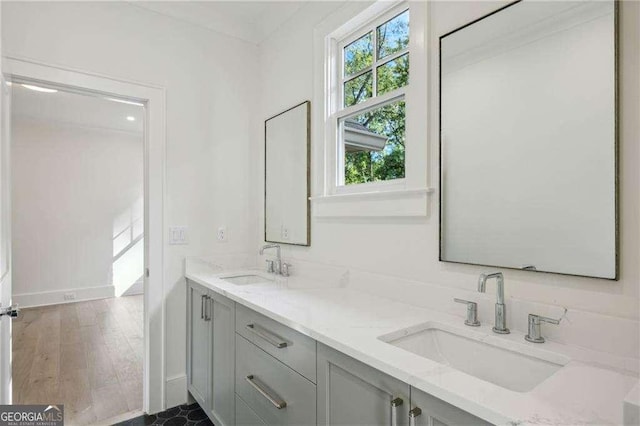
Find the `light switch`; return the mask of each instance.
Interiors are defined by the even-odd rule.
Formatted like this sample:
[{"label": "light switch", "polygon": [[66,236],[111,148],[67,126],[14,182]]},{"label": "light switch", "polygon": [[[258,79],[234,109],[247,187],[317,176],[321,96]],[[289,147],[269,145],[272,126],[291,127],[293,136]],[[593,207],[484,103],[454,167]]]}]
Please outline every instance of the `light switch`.
[{"label": "light switch", "polygon": [[188,244],[188,235],[186,226],[179,226],[175,227],[169,227],[169,245],[183,245]]}]

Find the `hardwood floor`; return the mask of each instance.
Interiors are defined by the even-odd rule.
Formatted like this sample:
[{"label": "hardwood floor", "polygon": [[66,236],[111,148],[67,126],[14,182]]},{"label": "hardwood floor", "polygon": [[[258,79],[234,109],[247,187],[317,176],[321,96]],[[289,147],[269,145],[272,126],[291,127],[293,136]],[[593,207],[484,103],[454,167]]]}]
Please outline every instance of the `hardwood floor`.
[{"label": "hardwood floor", "polygon": [[15,404],[64,404],[65,424],[74,425],[86,425],[124,413],[142,409],[143,328],[143,295],[131,296],[34,308],[21,309],[21,316],[14,320],[12,336],[13,348],[13,396]]}]

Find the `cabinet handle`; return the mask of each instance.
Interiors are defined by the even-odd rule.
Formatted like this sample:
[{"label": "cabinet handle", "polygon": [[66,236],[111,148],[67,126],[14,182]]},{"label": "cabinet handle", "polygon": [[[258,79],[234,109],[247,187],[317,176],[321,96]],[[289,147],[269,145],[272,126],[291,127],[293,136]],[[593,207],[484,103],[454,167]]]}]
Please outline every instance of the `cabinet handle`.
[{"label": "cabinet handle", "polygon": [[417,417],[421,416],[422,412],[422,410],[418,407],[416,407],[409,411],[410,425],[411,426],[417,426]]},{"label": "cabinet handle", "polygon": [[206,300],[205,305],[205,321],[211,321],[212,303],[212,298],[209,296],[205,296]]},{"label": "cabinet handle", "polygon": [[201,319],[204,319],[204,303],[205,295],[201,295]]},{"label": "cabinet handle", "polygon": [[288,346],[287,342],[282,341],[282,339],[272,333],[261,331],[253,324],[248,324],[244,327],[251,332],[269,343],[279,349],[284,348]]},{"label": "cabinet handle", "polygon": [[282,409],[286,407],[287,403],[283,400],[276,396],[272,396],[267,389],[265,389],[259,385],[253,375],[248,375],[245,379],[250,385],[269,401],[272,405],[278,409]]},{"label": "cabinet handle", "polygon": [[207,321],[207,313],[208,307],[207,300],[208,296],[206,295],[203,296],[204,304],[204,321]]},{"label": "cabinet handle", "polygon": [[391,426],[398,426],[398,412],[397,407],[403,405],[403,401],[400,397],[391,400]]}]

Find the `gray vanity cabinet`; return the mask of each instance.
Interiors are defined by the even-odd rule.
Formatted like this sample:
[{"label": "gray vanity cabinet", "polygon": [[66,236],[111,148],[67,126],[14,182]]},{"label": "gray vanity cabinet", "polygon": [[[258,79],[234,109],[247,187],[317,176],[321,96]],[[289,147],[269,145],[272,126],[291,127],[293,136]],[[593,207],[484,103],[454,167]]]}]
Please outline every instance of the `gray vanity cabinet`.
[{"label": "gray vanity cabinet", "polygon": [[201,407],[208,407],[210,404],[210,394],[209,390],[210,378],[209,369],[210,371],[210,357],[211,335],[209,322],[205,318],[205,307],[208,291],[203,287],[189,281],[187,301],[188,308],[187,357],[187,368],[188,390]]},{"label": "gray vanity cabinet", "polygon": [[403,426],[408,424],[409,401],[410,390],[408,385],[358,361],[326,346],[318,343],[317,348],[317,425],[331,425]]},{"label": "gray vanity cabinet", "polygon": [[491,424],[458,408],[415,388],[411,387],[411,411],[409,412],[410,420],[410,426],[480,426],[489,425]]},{"label": "gray vanity cabinet", "polygon": [[238,304],[194,282],[187,280],[187,366],[188,390],[216,426],[348,426],[446,426],[487,425],[490,424],[458,408],[400,381],[259,313]]},{"label": "gray vanity cabinet", "polygon": [[187,368],[188,390],[215,424],[219,426],[231,426],[235,424],[234,370],[235,366],[235,306],[234,302],[189,280],[187,290],[188,320],[187,329]]}]

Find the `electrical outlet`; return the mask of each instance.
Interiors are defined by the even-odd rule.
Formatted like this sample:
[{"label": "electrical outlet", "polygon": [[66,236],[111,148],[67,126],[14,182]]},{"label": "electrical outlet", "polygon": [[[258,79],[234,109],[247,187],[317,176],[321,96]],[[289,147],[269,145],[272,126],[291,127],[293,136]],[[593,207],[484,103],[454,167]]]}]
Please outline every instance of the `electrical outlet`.
[{"label": "electrical outlet", "polygon": [[169,244],[174,245],[183,245],[188,244],[188,228],[184,226],[178,226],[174,227],[169,227]]},{"label": "electrical outlet", "polygon": [[65,301],[75,300],[76,298],[76,293],[72,292],[68,293],[65,293],[64,296],[63,295]]},{"label": "electrical outlet", "polygon": [[218,228],[217,233],[217,238],[218,242],[227,242],[228,236],[227,230],[226,226],[222,226]]},{"label": "electrical outlet", "polygon": [[289,238],[289,231],[287,227],[285,226],[283,226],[282,229],[282,234],[281,236],[283,240],[288,240]]}]

